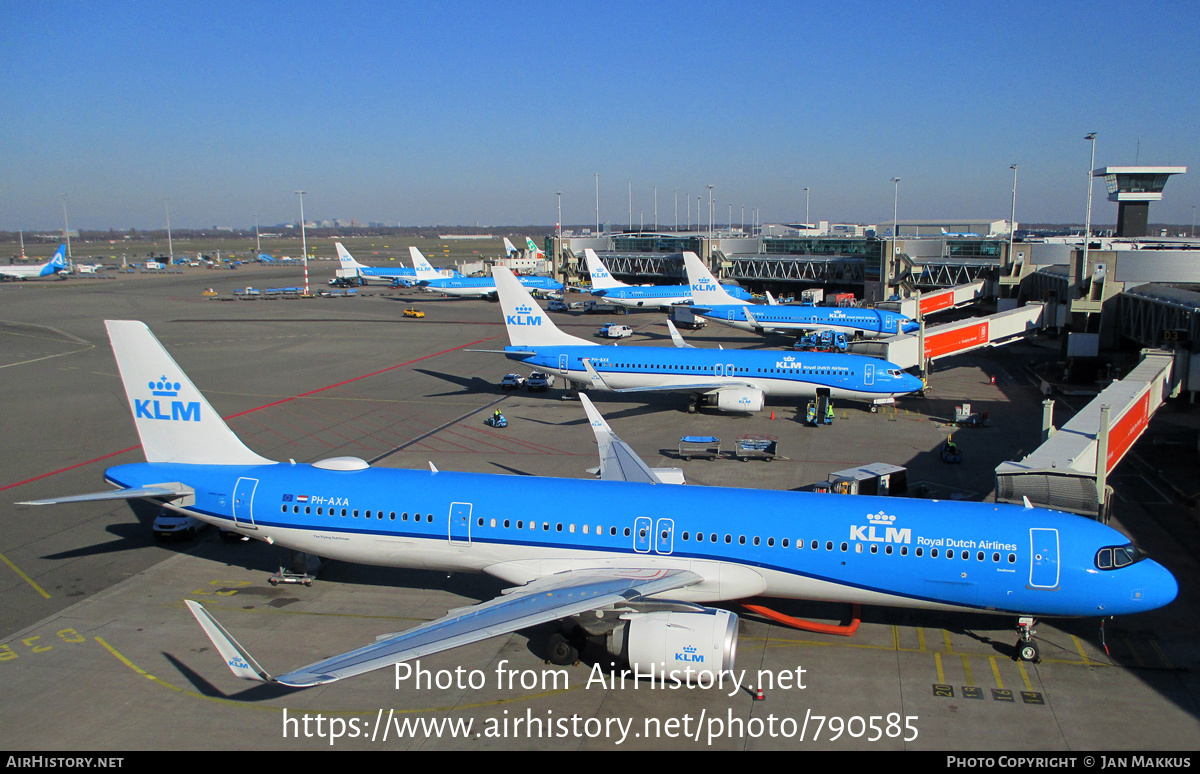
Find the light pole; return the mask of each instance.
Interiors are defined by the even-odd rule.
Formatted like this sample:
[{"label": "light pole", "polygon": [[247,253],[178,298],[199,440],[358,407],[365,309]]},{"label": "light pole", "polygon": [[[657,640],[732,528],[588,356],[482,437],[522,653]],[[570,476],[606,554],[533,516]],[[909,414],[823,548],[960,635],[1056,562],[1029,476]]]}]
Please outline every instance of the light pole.
[{"label": "light pole", "polygon": [[595,235],[599,236],[599,205],[598,182],[599,174],[595,173],[595,225]]},{"label": "light pole", "polygon": [[1084,138],[1091,143],[1091,158],[1087,172],[1088,185],[1087,206],[1085,220],[1085,233],[1084,237],[1083,262],[1080,268],[1081,274],[1087,270],[1087,265],[1090,237],[1090,224],[1092,193],[1093,185],[1092,171],[1094,167],[1096,132],[1090,132]]},{"label": "light pole", "polygon": [[170,220],[169,205],[169,197],[164,197],[165,206],[169,248],[169,255],[173,265],[173,245]]},{"label": "light pole", "polygon": [[1010,218],[1010,236],[1009,240],[1007,261],[1011,265],[1012,261],[1013,245],[1015,234],[1015,203],[1017,188],[1017,184],[1018,164],[1014,164],[1010,166],[1014,173],[1012,195],[1012,206]]},{"label": "light pole", "polygon": [[[677,234],[678,230],[678,190],[676,187],[674,190],[674,198],[675,220],[675,227],[674,229]],[[1195,209],[1193,206],[1193,212]],[[1194,224],[1193,226],[1193,232],[1194,230]],[[1194,222],[1194,215],[1193,220]]]},{"label": "light pole", "polygon": [[303,197],[307,192],[302,190],[298,190],[294,192],[299,196],[302,234],[302,245],[303,261],[305,281],[305,296],[309,296],[309,284],[308,273],[305,222],[303,203]]},{"label": "light pole", "polygon": [[62,193],[64,221],[64,237],[67,249],[66,249],[68,261],[72,257],[70,241],[68,220],[67,211],[67,193]]},{"label": "light pole", "polygon": [[810,200],[810,189],[806,187],[803,189],[806,195],[806,216],[805,221],[806,231],[810,225],[810,210],[809,206]]},{"label": "light pole", "polygon": [[890,180],[894,183],[895,190],[894,197],[894,213],[892,243],[892,260],[894,261],[896,257],[896,240],[898,233],[898,185],[900,181],[900,177],[895,177]]},{"label": "light pole", "polygon": [[556,192],[557,200],[558,211],[557,230],[557,236],[560,241],[561,239],[561,201],[562,191]]},{"label": "light pole", "polygon": [[658,223],[657,200],[657,186],[653,186],[654,198],[654,229],[657,233],[658,229]]},{"label": "light pole", "polygon": [[708,232],[708,237],[711,241],[713,234],[713,210],[712,195],[713,185],[710,184],[707,186],[709,195],[708,208],[708,217],[709,221]]},{"label": "light pole", "polygon": [[627,181],[628,191],[629,220],[629,230],[632,231],[632,193],[631,180]]}]

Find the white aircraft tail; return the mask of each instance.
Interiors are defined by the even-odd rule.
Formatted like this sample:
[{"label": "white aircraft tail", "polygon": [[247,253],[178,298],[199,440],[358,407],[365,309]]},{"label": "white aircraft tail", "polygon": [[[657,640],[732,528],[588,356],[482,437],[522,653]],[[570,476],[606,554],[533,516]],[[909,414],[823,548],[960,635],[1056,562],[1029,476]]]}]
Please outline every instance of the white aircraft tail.
[{"label": "white aircraft tail", "polygon": [[503,243],[506,257],[511,258],[517,250],[511,241],[507,237],[503,237]]},{"label": "white aircraft tail", "polygon": [[749,302],[735,298],[724,289],[710,271],[700,260],[696,254],[691,252],[684,252],[685,268],[694,302],[697,306],[704,307],[727,305],[749,305]]},{"label": "white aircraft tail", "polygon": [[541,346],[560,346],[583,345],[597,346],[595,342],[579,338],[563,332],[559,329],[510,270],[500,266],[494,266],[492,270],[511,345],[532,347]]},{"label": "white aircraft tail", "polygon": [[128,400],[147,461],[193,464],[232,465],[274,464],[272,460],[261,457],[247,448],[225,423],[145,325],[139,321],[110,321],[106,325]]},{"label": "white aircraft tail", "polygon": [[340,266],[342,269],[353,270],[357,270],[365,267],[356,260],[346,249],[340,242],[335,242],[335,248],[337,253]]},{"label": "white aircraft tail", "polygon": [[436,271],[423,255],[419,249],[414,246],[409,247],[410,254],[414,267],[416,279],[419,281],[425,281],[443,279],[442,275]]},{"label": "white aircraft tail", "polygon": [[545,259],[545,254],[543,250],[541,250],[531,238],[526,237],[526,244],[527,256],[539,259]]},{"label": "white aircraft tail", "polygon": [[585,259],[589,275],[591,279],[591,285],[594,290],[602,290],[615,288],[628,287],[627,284],[614,279],[604,263],[591,248],[585,248]]}]

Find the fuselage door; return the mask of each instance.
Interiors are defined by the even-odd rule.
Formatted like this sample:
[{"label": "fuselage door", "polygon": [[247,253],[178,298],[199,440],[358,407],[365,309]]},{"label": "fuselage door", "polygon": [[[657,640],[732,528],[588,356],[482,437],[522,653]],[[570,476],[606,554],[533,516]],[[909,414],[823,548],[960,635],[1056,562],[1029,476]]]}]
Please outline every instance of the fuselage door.
[{"label": "fuselage door", "polygon": [[1030,528],[1031,562],[1029,584],[1030,588],[1045,589],[1056,589],[1059,584],[1059,536],[1056,529],[1040,528]]},{"label": "fuselage door", "polygon": [[643,516],[635,518],[634,531],[634,550],[639,553],[648,553],[650,550],[652,537],[650,533],[653,528],[652,518]]},{"label": "fuselage door", "polygon": [[668,555],[673,552],[673,536],[674,524],[673,519],[667,518],[659,518],[655,527],[655,552],[659,554]]},{"label": "fuselage door", "polygon": [[253,498],[259,479],[247,478],[242,477],[237,480],[233,497],[233,506],[232,513],[234,521],[237,526],[249,529],[257,529],[253,519]]},{"label": "fuselage door", "polygon": [[451,545],[469,546],[471,542],[470,533],[470,526],[472,510],[472,503],[455,502],[450,504],[448,537]]},{"label": "fuselage door", "polygon": [[560,374],[564,376],[568,374],[569,359],[567,354],[559,354],[559,364],[558,366]]},{"label": "fuselage door", "polygon": [[866,364],[864,367],[864,384],[869,386],[874,384],[874,371],[875,367],[874,364]]},{"label": "fuselage door", "polygon": [[884,313],[883,316],[884,327],[886,331],[895,331],[897,321],[895,317],[890,314]]}]

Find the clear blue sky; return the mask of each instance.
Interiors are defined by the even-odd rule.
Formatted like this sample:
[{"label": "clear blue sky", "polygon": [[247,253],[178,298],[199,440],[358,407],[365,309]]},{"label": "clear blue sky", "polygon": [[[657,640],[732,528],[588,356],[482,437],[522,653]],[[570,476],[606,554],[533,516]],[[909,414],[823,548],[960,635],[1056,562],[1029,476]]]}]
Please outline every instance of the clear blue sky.
[{"label": "clear blue sky", "polygon": [[[73,228],[163,228],[168,196],[173,227],[248,226],[297,220],[301,187],[308,219],[343,218],[414,225],[554,223],[559,190],[565,223],[592,223],[598,172],[602,222],[628,221],[628,180],[633,182],[633,222],[652,223],[656,185],[660,223],[673,224],[677,188],[681,223],[712,184],[718,221],[758,208],[765,222],[803,219],[806,186],[811,189],[811,219],[875,223],[892,218],[893,176],[899,176],[900,218],[1008,217],[1014,162],[1019,164],[1017,219],[1023,222],[1083,222],[1090,132],[1097,131],[1096,166],[1139,163],[1189,166],[1151,209],[1151,220],[1189,223],[1200,196],[1199,4],[1192,2],[656,2],[181,2],[75,2],[7,0],[0,49],[0,229],[59,229],[65,192]],[[1116,210],[1097,181],[1093,220],[1115,223]]]}]

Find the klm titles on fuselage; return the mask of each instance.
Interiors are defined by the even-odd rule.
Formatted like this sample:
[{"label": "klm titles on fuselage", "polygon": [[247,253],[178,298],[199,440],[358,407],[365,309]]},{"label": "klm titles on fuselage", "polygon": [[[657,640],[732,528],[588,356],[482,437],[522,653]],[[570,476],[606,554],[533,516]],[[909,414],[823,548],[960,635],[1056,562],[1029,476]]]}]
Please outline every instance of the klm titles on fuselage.
[{"label": "klm titles on fuselage", "polygon": [[169,381],[164,375],[158,380],[147,383],[154,398],[146,399],[134,399],[134,410],[136,418],[141,419],[176,421],[200,421],[200,401],[161,400],[158,398],[173,398],[178,396],[181,383]]}]

